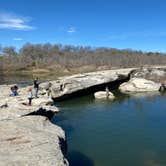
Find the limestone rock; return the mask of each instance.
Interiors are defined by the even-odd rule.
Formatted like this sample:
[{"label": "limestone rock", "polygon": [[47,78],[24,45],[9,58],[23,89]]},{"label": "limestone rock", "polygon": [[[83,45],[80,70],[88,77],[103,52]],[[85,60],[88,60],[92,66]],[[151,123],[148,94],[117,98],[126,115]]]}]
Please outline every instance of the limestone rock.
[{"label": "limestone rock", "polygon": [[0,142],[0,165],[13,166],[13,165],[22,166],[26,165],[41,166],[48,166],[46,165],[53,166],[67,166],[68,164],[62,153],[61,148],[59,137],[60,138],[65,140],[65,134],[61,128],[52,124],[47,120],[43,117],[39,116],[38,117],[34,116],[30,116],[26,117],[17,118],[12,120],[6,120],[0,121],[0,129],[1,133]]},{"label": "limestone rock", "polygon": [[[65,96],[73,94],[78,92],[95,86],[104,84],[109,83],[115,81],[122,80],[128,78],[129,73],[134,69],[131,68],[129,69],[124,69],[110,70],[102,71],[87,73],[79,74],[71,76],[62,77],[55,81],[51,81],[52,85],[51,90],[52,98],[57,99],[65,97]],[[43,87],[47,84],[43,83],[45,84],[41,85]]]},{"label": "limestone rock", "polygon": [[[68,166],[68,163],[64,156],[65,152],[62,149],[62,147],[65,142],[65,134],[63,130],[59,127],[52,124],[49,120],[59,109],[53,106],[48,105],[52,103],[52,100],[45,95],[39,95],[39,98],[32,99],[32,106],[27,106],[28,100],[28,87],[18,89],[19,96],[11,97],[8,95],[11,93],[10,86],[6,85],[0,85],[0,136],[0,165],[9,166],[25,166],[23,165],[30,166]],[[41,116],[23,116],[25,115],[43,115]]]},{"label": "limestone rock", "polygon": [[119,88],[121,92],[142,92],[155,91],[159,91],[161,84],[153,82],[153,81],[148,80],[141,78],[133,78],[129,80],[129,81],[122,84],[121,84]]},{"label": "limestone rock", "polygon": [[106,91],[98,91],[100,92],[96,92],[94,95],[96,99],[110,99],[112,100],[116,97],[112,94],[114,93],[108,92],[108,95]]},{"label": "limestone rock", "polygon": [[142,78],[153,81],[157,83],[161,83],[166,85],[166,67],[164,68],[143,68],[137,69],[132,71],[130,75],[130,78]]}]

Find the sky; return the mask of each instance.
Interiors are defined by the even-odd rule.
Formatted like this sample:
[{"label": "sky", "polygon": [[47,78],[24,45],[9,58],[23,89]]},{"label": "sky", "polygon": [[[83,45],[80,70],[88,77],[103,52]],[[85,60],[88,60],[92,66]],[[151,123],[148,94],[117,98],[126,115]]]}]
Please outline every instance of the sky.
[{"label": "sky", "polygon": [[97,47],[108,47],[112,48],[140,50],[145,51],[166,52],[166,0],[0,0],[0,45],[5,46],[14,46],[18,48],[22,47],[26,42],[34,43],[41,43],[43,44],[49,42],[53,44],[74,45],[79,45]]}]

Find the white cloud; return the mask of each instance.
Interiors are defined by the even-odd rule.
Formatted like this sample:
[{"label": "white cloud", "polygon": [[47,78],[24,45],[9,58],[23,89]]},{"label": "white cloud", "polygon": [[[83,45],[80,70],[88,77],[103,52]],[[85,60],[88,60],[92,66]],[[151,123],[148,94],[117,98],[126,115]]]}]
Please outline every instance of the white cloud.
[{"label": "white cloud", "polygon": [[22,41],[24,39],[20,38],[13,38],[14,41]]},{"label": "white cloud", "polygon": [[32,20],[30,18],[26,17],[17,16],[13,14],[9,13],[0,13],[0,29],[5,29],[20,30],[32,30],[36,28],[27,24]]},{"label": "white cloud", "polygon": [[71,34],[76,32],[76,28],[74,27],[68,27],[70,28],[66,31],[69,33],[71,33]]}]

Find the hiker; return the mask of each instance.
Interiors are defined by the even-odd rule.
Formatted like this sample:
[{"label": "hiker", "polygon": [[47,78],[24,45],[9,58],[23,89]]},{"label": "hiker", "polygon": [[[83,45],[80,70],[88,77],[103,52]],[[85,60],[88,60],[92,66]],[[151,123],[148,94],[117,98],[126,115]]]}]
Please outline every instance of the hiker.
[{"label": "hiker", "polygon": [[62,91],[66,88],[65,87],[66,84],[63,80],[62,83],[60,85],[59,90]]},{"label": "hiker", "polygon": [[35,97],[38,98],[39,85],[38,78],[37,76],[34,81],[34,87],[35,93]]},{"label": "hiker", "polygon": [[106,97],[108,100],[109,94],[109,89],[106,85],[105,92],[106,90]]},{"label": "hiker", "polygon": [[164,83],[161,83],[160,89],[159,90],[160,92],[164,92],[166,89],[166,87]]},{"label": "hiker", "polygon": [[63,84],[60,84],[60,91],[63,91]]},{"label": "hiker", "polygon": [[29,92],[28,99],[29,100],[28,105],[31,106],[32,104],[33,95],[32,88],[29,88],[28,91]]},{"label": "hiker", "polygon": [[15,85],[11,87],[11,91],[12,93],[8,96],[18,96],[18,92],[16,91],[18,91],[18,87]]},{"label": "hiker", "polygon": [[49,97],[51,93],[51,89],[52,83],[50,81],[48,84],[48,87],[46,88],[47,94],[48,98]]}]

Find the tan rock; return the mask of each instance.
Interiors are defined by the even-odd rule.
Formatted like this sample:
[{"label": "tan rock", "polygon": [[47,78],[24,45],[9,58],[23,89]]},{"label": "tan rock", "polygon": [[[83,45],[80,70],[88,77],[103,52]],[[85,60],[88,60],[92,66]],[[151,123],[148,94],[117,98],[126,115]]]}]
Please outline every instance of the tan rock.
[{"label": "tan rock", "polygon": [[[62,152],[61,146],[61,140],[64,140],[62,143],[65,143],[65,135],[64,131],[59,127],[51,123],[48,119],[49,118],[59,111],[59,109],[53,106],[48,105],[53,101],[45,95],[39,95],[39,98],[33,99],[32,106],[27,106],[28,100],[28,93],[27,89],[30,87],[21,88],[20,87],[18,91],[19,95],[14,97],[9,97],[10,91],[10,86],[6,85],[0,85],[0,136],[0,165],[9,166],[68,166],[68,162]],[[40,116],[23,116],[29,114],[33,114],[41,115],[49,117],[48,118]]]},{"label": "tan rock", "polygon": [[155,91],[159,91],[159,89],[161,85],[161,84],[153,82],[153,81],[148,80],[141,78],[133,78],[127,82],[126,82],[122,84],[121,84],[119,88],[121,92],[144,92]]},{"label": "tan rock", "polygon": [[100,92],[96,92],[94,95],[96,99],[108,99],[112,100],[116,97],[112,94],[114,93],[108,92],[108,93],[104,91],[98,91]]},{"label": "tan rock", "polygon": [[[97,85],[100,85],[108,83],[119,80],[122,80],[128,77],[129,73],[134,69],[131,68],[129,69],[122,69],[110,70],[102,71],[87,73],[79,74],[71,76],[62,77],[55,81],[51,81],[52,85],[51,91],[52,96],[55,100],[61,98],[62,98],[65,96],[70,95],[79,91],[84,90]],[[40,85],[42,86],[46,85],[44,84],[45,85]]]},{"label": "tan rock", "polygon": [[9,166],[15,166],[13,165],[20,166],[30,165],[37,166],[57,166],[61,163],[61,166],[66,166],[68,164],[62,153],[61,148],[59,137],[65,140],[65,134],[61,128],[57,126],[52,124],[47,120],[43,117],[39,116],[38,117],[32,116],[27,117],[17,118],[13,120],[0,121],[0,129],[1,133],[0,142],[0,165]]}]

